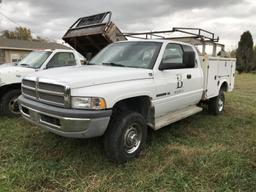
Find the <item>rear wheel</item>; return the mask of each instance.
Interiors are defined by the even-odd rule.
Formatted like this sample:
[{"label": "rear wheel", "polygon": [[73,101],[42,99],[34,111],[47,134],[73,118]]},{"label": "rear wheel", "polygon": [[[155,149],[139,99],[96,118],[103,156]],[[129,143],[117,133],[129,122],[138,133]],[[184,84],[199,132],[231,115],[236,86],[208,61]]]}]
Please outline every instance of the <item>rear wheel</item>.
[{"label": "rear wheel", "polygon": [[11,90],[4,94],[2,98],[2,114],[9,117],[15,117],[19,115],[20,115],[20,113],[18,103],[17,101],[19,96],[20,96],[21,92],[19,89],[13,89],[15,90]]},{"label": "rear wheel", "polygon": [[209,102],[208,108],[210,113],[214,115],[219,115],[223,113],[224,109],[225,99],[224,91],[225,90],[221,89],[218,96],[210,99]]},{"label": "rear wheel", "polygon": [[139,156],[139,155],[143,148],[146,142],[147,132],[147,127],[144,119],[142,115],[138,113],[134,112],[121,112],[121,114],[116,114],[110,123],[107,131],[104,137],[104,145],[106,153],[109,159],[115,162],[122,163]]}]

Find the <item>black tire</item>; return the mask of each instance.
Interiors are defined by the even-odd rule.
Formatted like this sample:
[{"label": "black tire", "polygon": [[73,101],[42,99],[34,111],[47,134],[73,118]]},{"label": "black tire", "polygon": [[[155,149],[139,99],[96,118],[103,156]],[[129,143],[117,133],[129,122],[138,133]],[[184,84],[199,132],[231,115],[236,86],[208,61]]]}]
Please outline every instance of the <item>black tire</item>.
[{"label": "black tire", "polygon": [[19,89],[14,89],[9,91],[4,94],[1,101],[2,109],[2,115],[9,117],[16,117],[20,115],[20,112],[18,107],[17,98],[20,96],[21,92]]},{"label": "black tire", "polygon": [[118,114],[116,113],[114,117],[111,120],[107,130],[104,136],[104,146],[107,157],[111,160],[118,163],[124,163],[131,159],[138,157],[145,145],[147,136],[147,128],[146,123],[142,115],[136,112],[123,111]]},{"label": "black tire", "polygon": [[224,91],[225,90],[221,89],[218,96],[210,99],[209,101],[208,108],[210,113],[214,115],[219,115],[223,113],[225,104],[225,98]]},{"label": "black tire", "polygon": [[3,115],[2,110],[2,104],[0,99],[0,116],[2,116]]}]

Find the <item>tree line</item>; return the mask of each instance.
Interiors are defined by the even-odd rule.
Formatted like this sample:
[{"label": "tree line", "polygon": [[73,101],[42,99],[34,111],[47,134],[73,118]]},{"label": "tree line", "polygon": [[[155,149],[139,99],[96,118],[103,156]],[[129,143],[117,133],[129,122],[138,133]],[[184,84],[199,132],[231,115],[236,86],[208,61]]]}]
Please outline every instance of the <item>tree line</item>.
[{"label": "tree line", "polygon": [[32,41],[36,41],[49,42],[49,40],[45,38],[39,37],[40,36],[33,37],[30,29],[25,27],[16,27],[13,31],[7,30],[1,32],[0,37],[11,39],[26,40]]}]

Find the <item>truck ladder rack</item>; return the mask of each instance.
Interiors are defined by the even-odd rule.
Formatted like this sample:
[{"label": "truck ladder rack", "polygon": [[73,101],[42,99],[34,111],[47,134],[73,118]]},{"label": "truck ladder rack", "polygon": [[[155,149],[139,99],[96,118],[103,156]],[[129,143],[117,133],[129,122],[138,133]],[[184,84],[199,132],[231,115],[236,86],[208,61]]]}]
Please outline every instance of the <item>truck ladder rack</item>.
[{"label": "truck ladder rack", "polygon": [[[219,37],[216,37],[214,33],[208,31],[200,28],[191,28],[179,27],[175,27],[171,30],[155,31],[144,32],[132,33],[123,33],[124,36],[132,38],[145,39],[168,39],[179,40],[190,39],[197,40],[198,44],[208,43],[217,44],[218,44],[219,40]],[[173,33],[180,33],[184,35],[182,36],[174,36],[177,35]]]},{"label": "truck ladder rack", "polygon": [[[206,52],[206,46],[209,45],[213,46],[213,51],[212,55],[216,55],[217,49],[217,47],[220,47],[223,51],[225,48],[224,44],[219,43],[219,37],[216,37],[215,34],[209,31],[199,28],[191,28],[179,27],[175,27],[171,29],[173,30],[155,31],[146,32],[130,33],[123,33],[123,36],[126,36],[127,38],[144,39],[164,39],[169,40],[180,41],[186,43],[192,44],[196,46],[202,46],[202,53],[205,54]],[[181,34],[183,34],[181,36],[177,36]]]}]

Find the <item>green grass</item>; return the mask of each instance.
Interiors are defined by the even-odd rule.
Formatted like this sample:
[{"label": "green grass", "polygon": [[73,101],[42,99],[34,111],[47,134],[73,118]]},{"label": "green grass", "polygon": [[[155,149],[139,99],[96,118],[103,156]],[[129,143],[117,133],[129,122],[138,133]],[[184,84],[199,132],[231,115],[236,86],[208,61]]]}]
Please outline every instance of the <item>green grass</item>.
[{"label": "green grass", "polygon": [[140,158],[123,165],[117,165],[110,162],[105,157],[101,138],[86,140],[66,139],[46,132],[24,121],[20,118],[14,119],[0,118],[0,191],[90,191],[220,191],[256,191],[256,75],[249,74],[237,75],[235,91],[226,95],[226,108],[223,116],[213,117],[204,112],[181,121],[151,134],[146,148]]}]

